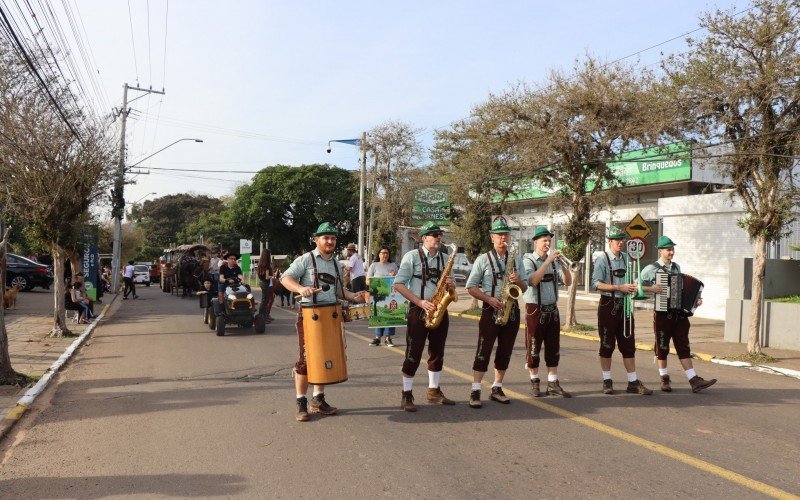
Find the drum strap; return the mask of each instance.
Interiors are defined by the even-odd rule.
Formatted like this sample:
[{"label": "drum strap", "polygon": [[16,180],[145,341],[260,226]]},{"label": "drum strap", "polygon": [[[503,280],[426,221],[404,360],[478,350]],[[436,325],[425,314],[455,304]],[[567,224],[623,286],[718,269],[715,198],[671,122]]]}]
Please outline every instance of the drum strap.
[{"label": "drum strap", "polygon": [[[312,262],[313,272],[313,288],[319,288],[318,270],[316,262],[315,256],[312,251],[308,252]],[[336,280],[341,290],[342,297],[344,297],[344,292],[343,283],[340,274],[338,263],[334,260],[334,265],[336,276]],[[313,304],[317,305],[316,297],[317,291],[312,296]],[[335,290],[335,284],[334,286],[334,292]]]}]

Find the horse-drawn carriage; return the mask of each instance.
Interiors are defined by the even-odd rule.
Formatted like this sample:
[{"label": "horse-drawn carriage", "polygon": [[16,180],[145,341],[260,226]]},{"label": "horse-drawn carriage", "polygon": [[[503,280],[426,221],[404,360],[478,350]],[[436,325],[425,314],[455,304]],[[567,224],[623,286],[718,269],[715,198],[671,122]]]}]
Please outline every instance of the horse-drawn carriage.
[{"label": "horse-drawn carriage", "polygon": [[166,251],[160,260],[162,268],[161,277],[161,290],[167,293],[180,294],[185,297],[200,289],[201,284],[199,280],[204,271],[204,263],[202,259],[210,254],[210,250],[207,246],[200,244],[186,244]]}]

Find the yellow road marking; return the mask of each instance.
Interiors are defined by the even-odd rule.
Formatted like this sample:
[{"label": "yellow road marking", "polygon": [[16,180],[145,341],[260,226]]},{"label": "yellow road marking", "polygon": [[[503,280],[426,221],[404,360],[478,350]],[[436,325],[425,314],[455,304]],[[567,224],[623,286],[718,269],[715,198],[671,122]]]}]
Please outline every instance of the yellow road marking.
[{"label": "yellow road marking", "polygon": [[15,407],[8,411],[4,418],[6,420],[19,420],[27,409],[27,406],[22,404],[17,404]]},{"label": "yellow road marking", "polygon": [[[780,499],[800,499],[800,497],[788,492],[691,456],[673,449],[634,435],[564,409],[534,399],[528,396],[509,389],[504,388],[505,393],[523,402],[553,414],[561,416],[574,422],[660,454],[763,494]],[[472,375],[444,366],[443,370],[452,375],[469,382],[473,380]],[[351,331],[345,330],[347,334],[369,342],[369,338]],[[400,354],[406,354],[403,349],[395,347],[389,349]],[[483,385],[489,388],[489,383],[484,380]]]}]

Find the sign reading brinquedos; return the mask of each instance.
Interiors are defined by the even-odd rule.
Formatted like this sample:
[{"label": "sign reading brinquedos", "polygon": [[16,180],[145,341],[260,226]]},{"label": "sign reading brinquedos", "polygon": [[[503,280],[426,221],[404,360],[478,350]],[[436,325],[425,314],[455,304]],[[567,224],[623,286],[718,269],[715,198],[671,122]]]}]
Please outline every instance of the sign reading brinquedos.
[{"label": "sign reading brinquedos", "polygon": [[451,201],[450,197],[449,186],[439,185],[433,185],[416,191],[415,191],[412,204],[412,223],[415,225],[421,225],[427,221],[434,221],[440,226],[450,226],[450,221]]}]

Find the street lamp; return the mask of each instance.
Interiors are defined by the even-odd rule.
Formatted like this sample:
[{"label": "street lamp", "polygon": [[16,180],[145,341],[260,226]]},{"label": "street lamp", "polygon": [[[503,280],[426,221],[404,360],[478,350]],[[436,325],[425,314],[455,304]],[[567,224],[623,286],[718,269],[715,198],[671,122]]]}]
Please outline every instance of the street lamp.
[{"label": "street lamp", "polygon": [[366,175],[366,132],[362,132],[361,139],[329,140],[327,147],[327,154],[332,152],[331,143],[336,142],[359,146],[361,150],[359,194],[359,221],[357,251],[365,259],[364,240],[364,206]]},{"label": "street lamp", "polygon": [[183,141],[191,141],[202,143],[203,139],[191,138],[183,138],[173,142],[151,154],[128,166],[124,166],[124,125],[122,131],[123,141],[119,170],[115,188],[113,191],[114,205],[112,213],[115,220],[113,245],[112,254],[112,289],[114,293],[118,293],[119,287],[119,277],[121,266],[121,223],[124,212],[124,175],[126,171],[172,146]]},{"label": "street lamp", "polygon": [[135,201],[131,203],[126,203],[127,206],[127,204],[131,205],[135,205],[140,201],[148,196],[158,194],[155,192],[150,192],[141,197]]}]

